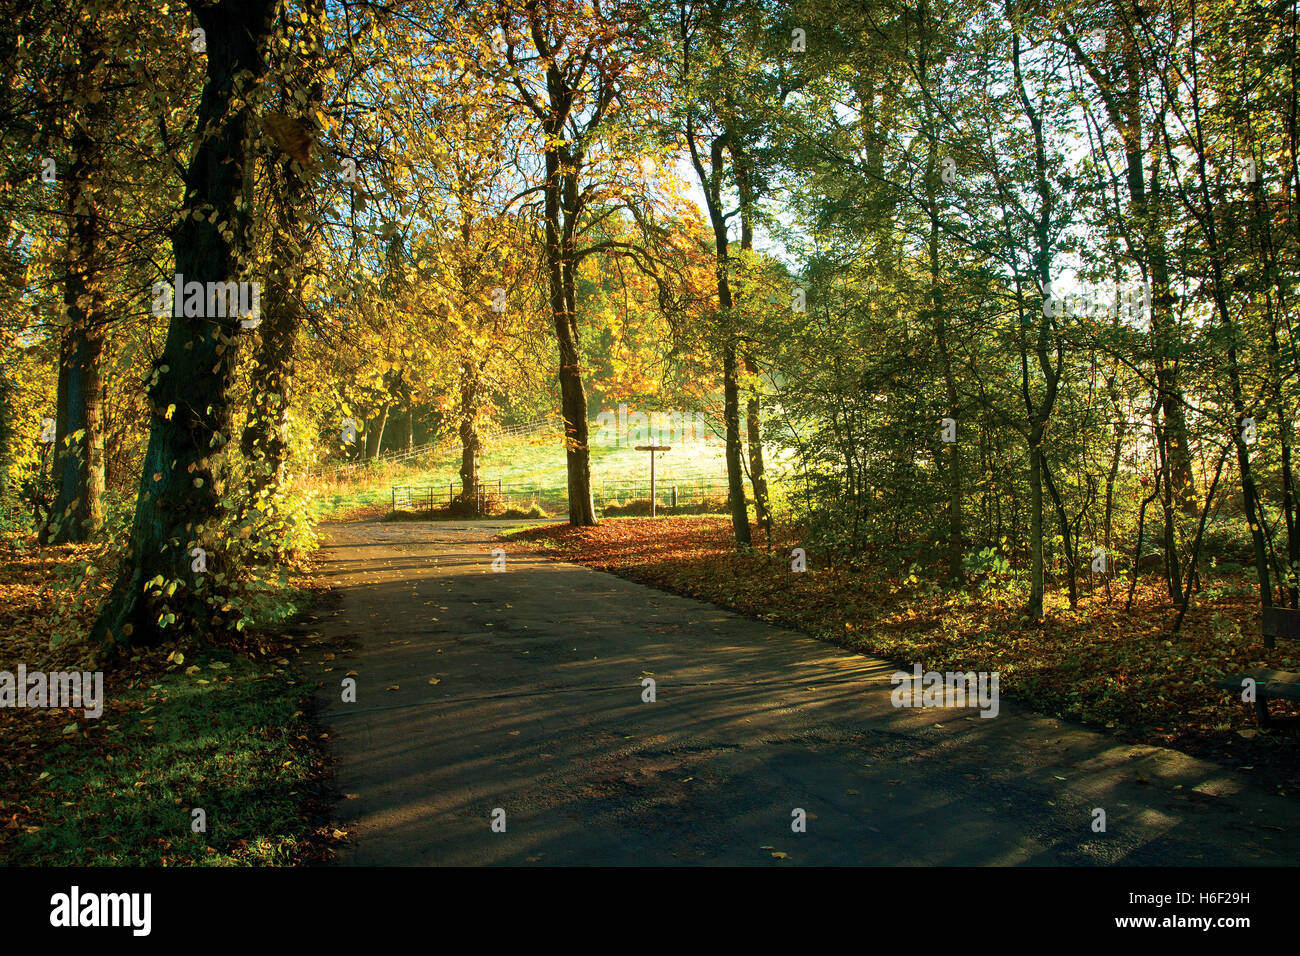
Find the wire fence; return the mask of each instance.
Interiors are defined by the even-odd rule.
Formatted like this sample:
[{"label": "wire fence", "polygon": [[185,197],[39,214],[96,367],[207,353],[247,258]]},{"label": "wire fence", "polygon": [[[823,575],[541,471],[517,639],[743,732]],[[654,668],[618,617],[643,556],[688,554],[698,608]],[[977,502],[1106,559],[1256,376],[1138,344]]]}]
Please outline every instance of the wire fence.
[{"label": "wire fence", "polygon": [[[407,449],[392,451],[356,461],[329,464],[311,470],[310,475],[319,478],[335,478],[386,465],[410,463],[435,454],[445,454],[459,447],[460,441],[459,433],[453,429],[442,433],[429,442]],[[562,419],[557,414],[528,422],[505,426],[498,426],[494,423],[485,423],[481,433],[484,438],[529,437],[544,432],[563,433]]]},{"label": "wire fence", "polygon": [[[431,441],[409,449],[394,451],[361,461],[339,463],[312,471],[311,476],[327,484],[389,483],[389,503],[393,512],[460,512],[482,515],[538,509],[555,515],[568,512],[568,489],[563,474],[550,469],[533,475],[515,476],[513,481],[481,476],[477,493],[468,500],[458,478],[439,484],[420,477],[419,468],[435,456],[460,455],[460,437],[456,431],[448,431]],[[671,468],[659,472],[654,483],[654,511],[668,513],[725,505],[729,491],[725,472],[700,472],[690,467],[680,474]],[[603,480],[593,473],[592,498],[598,512],[610,511],[634,514],[650,512],[651,484],[649,475]],[[488,440],[525,438],[546,433],[558,439],[563,435],[563,419],[557,414],[505,427],[486,422],[481,433]]]},{"label": "wire fence", "polygon": [[[567,512],[568,490],[565,484],[542,485],[524,482],[507,483],[499,479],[482,478],[474,504],[476,513],[502,512],[535,508],[550,512]],[[674,510],[724,504],[729,491],[726,479],[715,476],[670,477],[655,481],[656,510],[670,513]],[[464,503],[455,483],[449,481],[446,486],[396,484],[391,487],[391,502],[393,511],[431,511]],[[651,495],[650,482],[646,480],[595,481],[592,490],[593,502],[597,510],[648,507]]]}]

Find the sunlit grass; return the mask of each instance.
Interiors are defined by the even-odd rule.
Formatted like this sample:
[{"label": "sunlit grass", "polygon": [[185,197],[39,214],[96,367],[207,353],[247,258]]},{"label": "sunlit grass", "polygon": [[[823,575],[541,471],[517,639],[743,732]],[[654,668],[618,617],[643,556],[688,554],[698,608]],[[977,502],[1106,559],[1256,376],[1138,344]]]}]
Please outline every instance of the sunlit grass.
[{"label": "sunlit grass", "polygon": [[[145,687],[113,692],[127,707],[100,719],[110,722],[87,737],[72,733],[44,754],[44,768],[27,801],[41,825],[19,835],[10,862],[39,865],[280,865],[294,863],[313,826],[304,816],[299,791],[314,778],[313,758],[295,735],[302,733],[301,691],[288,671],[227,656],[201,661],[194,677],[178,670]],[[193,809],[206,813],[206,833],[193,833]]]},{"label": "sunlit grass", "polygon": [[[378,464],[311,480],[318,495],[313,505],[314,514],[323,518],[340,518],[366,511],[385,513],[391,506],[393,484],[435,488],[435,503],[442,504],[461,490],[459,450],[454,448],[413,464]],[[524,507],[536,500],[549,510],[565,502],[566,460],[563,446],[555,438],[509,438],[487,445],[480,464],[480,481],[492,490],[499,484],[507,506]],[[678,485],[682,498],[714,494],[725,482],[725,454],[720,442],[690,441],[660,455],[656,463],[656,483],[666,496],[673,485]],[[647,496],[649,477],[649,455],[632,447],[594,444],[591,448],[593,493],[599,502]]]}]

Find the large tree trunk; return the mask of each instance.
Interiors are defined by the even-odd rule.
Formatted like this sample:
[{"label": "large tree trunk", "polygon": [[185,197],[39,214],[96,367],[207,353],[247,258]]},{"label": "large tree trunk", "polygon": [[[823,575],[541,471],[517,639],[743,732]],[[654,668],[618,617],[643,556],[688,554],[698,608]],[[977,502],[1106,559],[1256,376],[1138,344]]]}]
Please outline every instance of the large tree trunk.
[{"label": "large tree trunk", "polygon": [[66,333],[62,344],[58,385],[59,394],[56,424],[56,460],[58,487],[45,537],[50,542],[83,542],[102,525],[104,515],[102,496],[105,486],[104,450],[102,429],[103,413],[100,364],[104,346],[103,328],[93,315],[78,319]]},{"label": "large tree trunk", "polygon": [[[219,525],[225,453],[231,426],[229,389],[233,379],[239,319],[173,316],[149,394],[150,432],[127,556],[92,637],[154,646],[173,633],[212,634],[229,626],[213,572],[222,568]],[[265,74],[264,51],[278,0],[228,0],[215,4],[194,2],[190,5],[207,38],[207,77],[198,109],[196,147],[186,174],[185,214],[172,233],[176,270],[188,282],[223,282],[241,278],[241,265],[250,248],[248,206],[241,202],[249,172],[250,96]],[[191,551],[200,546],[210,553],[206,575],[193,571]]]},{"label": "large tree trunk", "polygon": [[[57,390],[55,462],[57,488],[49,524],[42,528],[41,539],[57,542],[85,541],[103,522],[102,494],[105,486],[101,363],[106,325],[104,239],[96,194],[102,187],[105,159],[101,137],[104,133],[108,101],[83,102],[77,130],[71,144],[75,155],[67,174],[67,213],[69,220],[66,272],[63,301],[67,325],[62,335]],[[103,61],[102,41],[93,25],[87,25],[80,44],[84,76],[91,82],[104,79],[98,69]]]},{"label": "large tree trunk", "polygon": [[[577,173],[564,170],[558,150],[548,148],[546,155],[545,217],[546,253],[550,300],[560,361],[559,377],[562,415],[564,420],[569,521],[572,526],[592,526],[596,524],[591,487],[587,403],[581,372],[576,314],[576,290],[573,230],[577,199]],[[560,212],[562,202],[568,215],[561,224]]]}]

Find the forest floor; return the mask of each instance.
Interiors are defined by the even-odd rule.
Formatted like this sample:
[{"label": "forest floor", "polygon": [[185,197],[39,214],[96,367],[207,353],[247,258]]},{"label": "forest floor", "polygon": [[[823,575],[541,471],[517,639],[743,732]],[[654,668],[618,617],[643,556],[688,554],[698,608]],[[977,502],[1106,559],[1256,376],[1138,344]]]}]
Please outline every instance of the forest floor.
[{"label": "forest floor", "polygon": [[[1131,610],[1126,610],[1128,576],[1083,594],[1073,612],[1060,589],[1048,589],[1046,622],[1034,627],[1022,616],[1025,595],[994,580],[976,581],[963,590],[946,589],[920,576],[891,580],[870,568],[824,567],[809,553],[806,572],[791,572],[790,552],[799,543],[788,529],[776,529],[770,550],[736,553],[729,518],[715,516],[662,519],[612,519],[586,530],[555,523],[510,534],[511,547],[525,547],[680,594],[712,602],[747,616],[792,627],[844,647],[877,655],[907,668],[919,662],[925,671],[998,671],[1001,692],[1033,710],[1101,729],[1124,741],[1170,747],[1238,769],[1279,793],[1300,794],[1300,707],[1285,701],[1269,703],[1278,728],[1261,731],[1250,706],[1213,685],[1217,679],[1263,666],[1300,672],[1300,645],[1283,641],[1271,651],[1262,644],[1257,599],[1246,575],[1207,572],[1178,635],[1169,633],[1174,617],[1161,583],[1153,575],[1139,580]],[[755,545],[763,546],[762,533],[754,530]]]},{"label": "forest floor", "polygon": [[[51,646],[52,621],[60,620],[83,633],[89,629],[102,589],[89,586],[69,620],[58,609],[68,598],[50,585],[82,562],[88,548],[75,546],[36,548],[31,536],[10,536],[0,546],[0,634],[0,671],[88,671],[103,670],[103,713],[95,718],[82,709],[0,707],[0,860],[8,864],[56,866],[111,865],[283,865],[327,859],[342,833],[329,826],[329,762],[311,719],[312,698],[289,659],[311,642],[311,610],[245,639],[240,646],[164,646],[101,665],[76,639]],[[299,605],[322,601],[324,592],[303,592]],[[194,809],[202,809],[206,831],[195,833]]]},{"label": "forest floor", "polygon": [[[726,526],[711,519],[645,522],[629,519],[577,534],[557,525],[512,534],[519,522],[356,522],[327,524],[319,571],[340,602],[318,626],[323,640],[303,668],[318,684],[319,714],[337,762],[342,824],[351,838],[337,859],[344,864],[1044,864],[1228,865],[1294,862],[1300,855],[1300,803],[1261,785],[1264,776],[1031,712],[1016,699],[1003,699],[996,719],[982,719],[976,710],[894,707],[890,677],[897,665],[764,620],[782,610],[772,580],[714,556],[699,532]],[[659,546],[667,548],[651,566],[680,563],[683,590],[706,568],[710,595],[731,600],[752,597],[751,617],[624,579]],[[606,574],[524,547],[519,536],[622,566],[625,577]],[[798,607],[851,605],[856,600],[813,572]],[[840,623],[870,621],[874,611],[864,605]],[[930,653],[925,666],[941,667],[941,655]],[[695,555],[671,555],[693,541]],[[1032,678],[1034,665],[1010,668]]]}]

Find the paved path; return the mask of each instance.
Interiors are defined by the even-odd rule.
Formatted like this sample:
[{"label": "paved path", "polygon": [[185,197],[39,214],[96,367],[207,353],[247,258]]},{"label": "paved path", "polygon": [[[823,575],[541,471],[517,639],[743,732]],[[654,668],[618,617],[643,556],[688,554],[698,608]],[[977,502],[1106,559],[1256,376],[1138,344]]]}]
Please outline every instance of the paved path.
[{"label": "paved path", "polygon": [[[509,554],[505,572],[492,571],[492,538],[506,523],[363,523],[329,525],[324,571],[343,599],[322,629],[327,644],[306,652],[340,764],[341,818],[358,835],[339,862],[356,865],[969,864],[1283,864],[1300,862],[1300,805],[1257,790],[1241,775],[1164,749],[1133,745],[1020,710],[1004,699],[996,719],[979,718],[975,710],[893,707],[890,664],[827,645],[801,634],[574,565]],[[341,703],[340,682],[348,670],[356,671],[357,703]],[[642,702],[644,676],[657,681],[657,702]],[[493,833],[489,819],[497,807],[505,811],[506,832]],[[1093,808],[1107,811],[1106,833],[1092,832]],[[807,812],[807,832],[791,832],[794,809]]]}]

